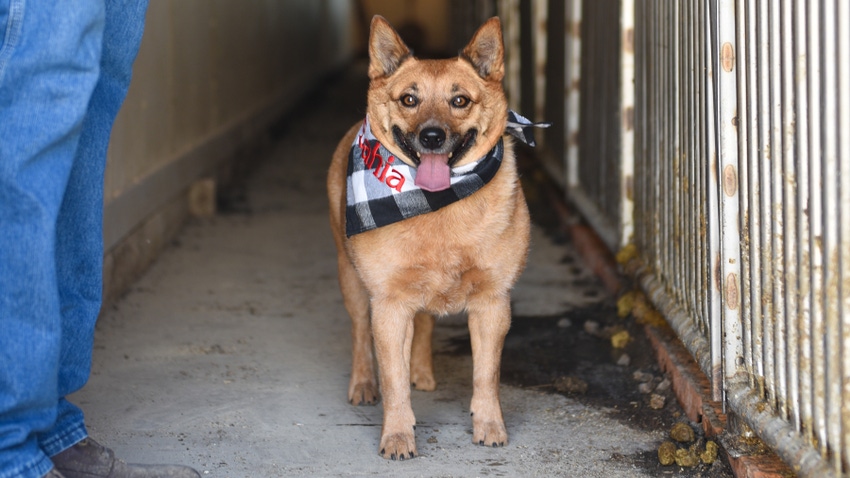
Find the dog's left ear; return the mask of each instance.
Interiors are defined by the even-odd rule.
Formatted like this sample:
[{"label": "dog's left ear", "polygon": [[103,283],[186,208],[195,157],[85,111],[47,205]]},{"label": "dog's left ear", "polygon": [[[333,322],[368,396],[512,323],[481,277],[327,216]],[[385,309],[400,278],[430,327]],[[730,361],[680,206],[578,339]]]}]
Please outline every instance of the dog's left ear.
[{"label": "dog's left ear", "polygon": [[478,29],[469,43],[462,51],[461,56],[470,61],[482,78],[494,81],[501,81],[504,76],[504,50],[500,20],[496,17],[492,17]]},{"label": "dog's left ear", "polygon": [[409,49],[388,22],[381,15],[375,15],[372,20],[370,30],[369,51],[370,61],[368,75],[371,80],[392,74],[398,67],[404,59],[412,55]]}]

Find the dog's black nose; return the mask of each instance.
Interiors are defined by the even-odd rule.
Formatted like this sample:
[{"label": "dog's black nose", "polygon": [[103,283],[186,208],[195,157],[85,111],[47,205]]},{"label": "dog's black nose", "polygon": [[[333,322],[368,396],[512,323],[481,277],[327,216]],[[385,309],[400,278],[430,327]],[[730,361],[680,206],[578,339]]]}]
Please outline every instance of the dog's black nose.
[{"label": "dog's black nose", "polygon": [[422,146],[427,149],[436,149],[441,147],[445,141],[446,137],[444,130],[434,127],[422,129],[419,135],[419,141]]}]

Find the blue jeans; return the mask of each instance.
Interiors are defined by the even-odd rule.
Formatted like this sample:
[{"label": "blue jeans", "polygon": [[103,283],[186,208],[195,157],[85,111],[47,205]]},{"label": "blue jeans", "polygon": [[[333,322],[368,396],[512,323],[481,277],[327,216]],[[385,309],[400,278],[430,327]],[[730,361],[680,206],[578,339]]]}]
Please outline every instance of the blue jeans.
[{"label": "blue jeans", "polygon": [[49,458],[87,437],[81,410],[63,398],[82,387],[89,377],[95,323],[101,306],[103,245],[102,238],[103,184],[107,148],[113,121],[124,99],[143,30],[147,0],[0,0],[0,477],[42,477],[53,467]]}]

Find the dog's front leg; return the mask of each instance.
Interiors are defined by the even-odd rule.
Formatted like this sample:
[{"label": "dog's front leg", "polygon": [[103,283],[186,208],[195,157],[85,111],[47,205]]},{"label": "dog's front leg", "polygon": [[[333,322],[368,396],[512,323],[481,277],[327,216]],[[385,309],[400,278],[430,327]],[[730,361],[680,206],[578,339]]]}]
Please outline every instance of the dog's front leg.
[{"label": "dog's front leg", "polygon": [[413,312],[384,300],[373,300],[372,305],[372,328],[379,369],[381,393],[383,398],[383,423],[379,454],[385,458],[402,460],[416,456],[416,448],[414,434],[415,418],[412,410],[410,398],[410,361],[413,336]]},{"label": "dog's front leg", "polygon": [[470,408],[473,422],[473,442],[481,445],[494,446],[504,446],[509,441],[503,418],[499,399],[500,361],[505,338],[510,325],[510,304],[507,295],[503,298],[490,298],[471,303],[469,307],[469,326],[473,358],[473,395]]}]

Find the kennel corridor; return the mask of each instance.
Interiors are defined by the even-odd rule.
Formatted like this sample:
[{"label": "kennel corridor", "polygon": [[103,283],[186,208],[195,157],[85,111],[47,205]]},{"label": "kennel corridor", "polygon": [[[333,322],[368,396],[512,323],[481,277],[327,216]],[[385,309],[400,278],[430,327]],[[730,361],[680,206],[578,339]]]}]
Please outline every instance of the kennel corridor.
[{"label": "kennel corridor", "polygon": [[[650,394],[639,391],[642,383],[658,384],[664,379],[637,328],[617,316],[614,301],[561,233],[540,199],[529,195],[536,224],[528,267],[513,296],[514,327],[506,343],[502,400],[511,443],[496,449],[472,445],[468,406],[471,395],[471,359],[464,316],[440,319],[435,336],[437,392],[413,392],[420,458],[392,463],[377,456],[381,417],[381,407],[355,407],[346,402],[350,360],[350,327],[337,285],[335,250],[329,229],[324,185],[326,168],[337,139],[362,116],[366,74],[362,61],[306,99],[277,129],[253,170],[222,196],[216,216],[191,219],[148,270],[120,299],[107,306],[98,325],[92,379],[74,398],[87,413],[90,432],[128,460],[187,463],[210,477],[336,476],[526,476],[651,477],[663,472],[655,452],[675,422],[686,421],[668,389],[654,392],[667,400],[663,409],[650,408]],[[610,325],[631,330],[633,343],[615,350],[601,331]],[[700,476],[731,477],[722,460],[699,467]],[[585,392],[558,390],[557,383],[566,376],[585,380]]]}]

